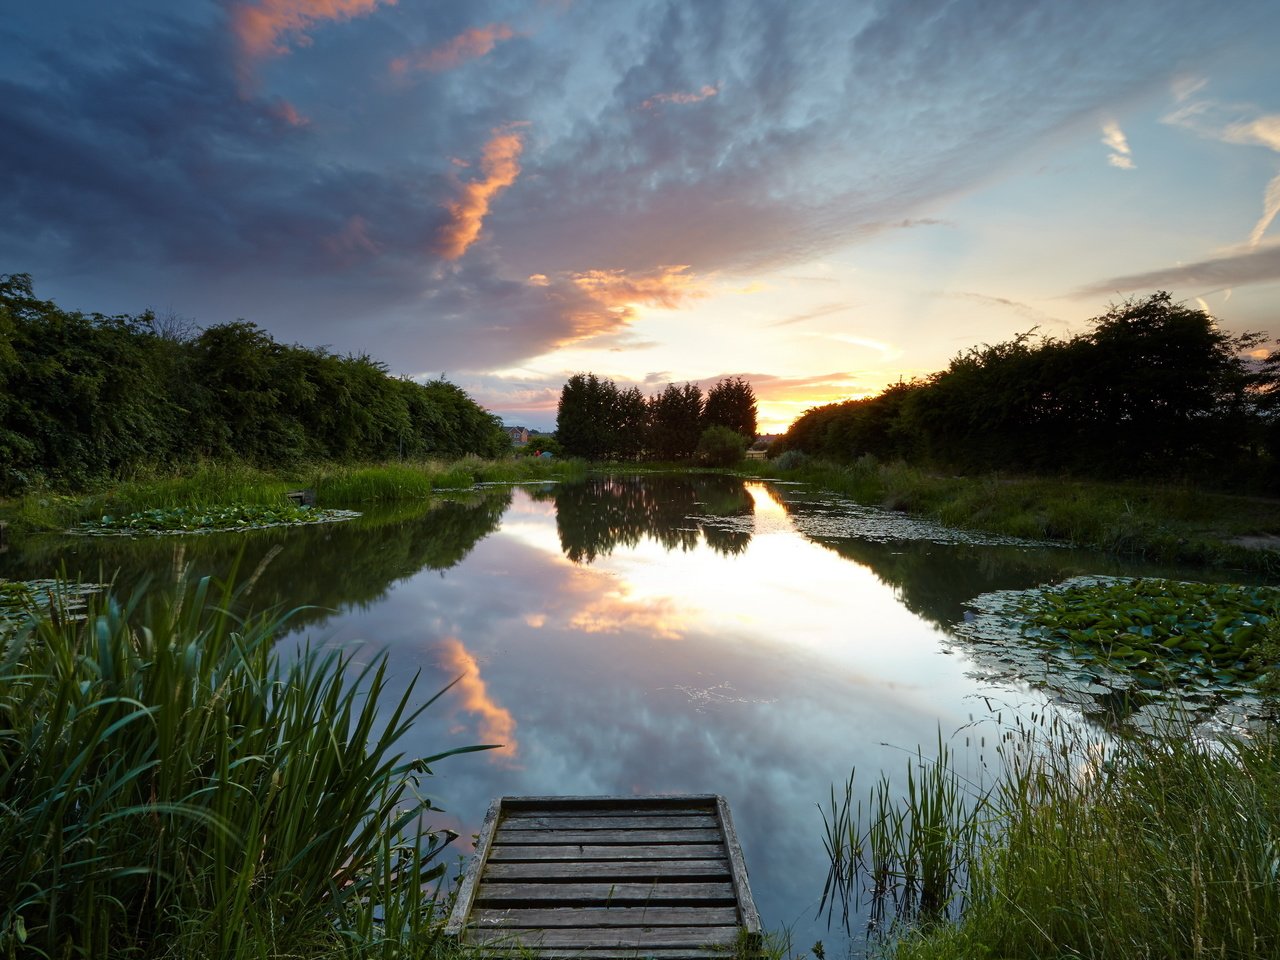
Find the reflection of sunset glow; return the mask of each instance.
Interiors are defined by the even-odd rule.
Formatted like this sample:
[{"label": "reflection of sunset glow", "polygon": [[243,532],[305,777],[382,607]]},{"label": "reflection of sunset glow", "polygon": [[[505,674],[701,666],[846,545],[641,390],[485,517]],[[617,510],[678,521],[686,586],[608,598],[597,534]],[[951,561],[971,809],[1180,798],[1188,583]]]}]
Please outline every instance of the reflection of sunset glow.
[{"label": "reflection of sunset glow", "polygon": [[441,644],[441,663],[448,670],[459,675],[456,687],[462,699],[461,710],[479,715],[478,735],[483,742],[502,744],[499,748],[489,752],[490,757],[502,757],[509,761],[517,756],[518,745],[515,735],[516,722],[510,711],[496,703],[488,692],[475,658],[458,639],[449,636]]},{"label": "reflection of sunset glow", "polygon": [[786,508],[773,489],[762,483],[745,483],[745,488],[753,503],[753,512],[758,523],[766,515],[782,518],[787,516]]},{"label": "reflection of sunset glow", "polygon": [[696,615],[680,608],[670,596],[652,593],[638,594],[633,585],[592,568],[572,567],[569,580],[569,593],[588,598],[569,619],[570,626],[583,632],[616,634],[625,631],[634,631],[665,640],[681,640]]}]

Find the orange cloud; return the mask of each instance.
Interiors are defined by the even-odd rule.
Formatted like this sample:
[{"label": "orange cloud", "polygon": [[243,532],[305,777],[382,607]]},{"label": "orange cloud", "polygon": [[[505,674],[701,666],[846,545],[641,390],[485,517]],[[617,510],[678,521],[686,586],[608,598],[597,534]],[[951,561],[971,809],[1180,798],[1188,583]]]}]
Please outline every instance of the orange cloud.
[{"label": "orange cloud", "polygon": [[445,205],[452,219],[441,229],[436,248],[446,260],[459,259],[478,238],[492,198],[515,182],[520,172],[519,158],[523,148],[523,141],[521,135],[508,127],[496,129],[486,145],[480,163],[483,179],[462,184],[462,196],[457,200]]},{"label": "orange cloud", "polygon": [[289,37],[296,45],[305,46],[311,41],[303,32],[315,22],[348,20],[371,13],[380,3],[395,4],[397,0],[258,0],[251,2],[245,0],[231,6],[231,26],[242,55],[246,60],[255,61],[288,52],[289,46],[282,38]]},{"label": "orange cloud", "polygon": [[399,76],[412,69],[438,72],[454,68],[466,61],[487,55],[499,42],[510,39],[516,34],[507,24],[490,24],[483,27],[473,28],[430,50],[417,52],[412,55],[395,59],[391,64],[391,71]]},{"label": "orange cloud", "polygon": [[272,116],[289,126],[297,127],[309,126],[310,120],[299,112],[294,105],[285,100],[276,100],[269,109]]},{"label": "orange cloud", "polygon": [[488,692],[475,658],[458,639],[451,637],[445,639],[441,647],[441,663],[446,669],[459,675],[456,687],[462,699],[461,710],[479,716],[478,735],[482,742],[503,744],[499,748],[489,752],[490,756],[501,756],[510,761],[517,756],[518,745],[515,735],[516,722],[509,710],[498,705]]},{"label": "orange cloud", "polygon": [[692,104],[716,96],[719,92],[718,87],[710,85],[704,85],[698,92],[680,92],[660,93],[643,101],[640,105],[640,109],[651,110],[661,104],[667,103],[678,104]]},{"label": "orange cloud", "polygon": [[704,295],[694,276],[687,273],[690,265],[664,265],[651,272],[642,274],[630,274],[622,270],[591,270],[570,275],[573,284],[593,300],[609,309],[621,309],[642,305],[673,309],[683,304],[687,299]]}]

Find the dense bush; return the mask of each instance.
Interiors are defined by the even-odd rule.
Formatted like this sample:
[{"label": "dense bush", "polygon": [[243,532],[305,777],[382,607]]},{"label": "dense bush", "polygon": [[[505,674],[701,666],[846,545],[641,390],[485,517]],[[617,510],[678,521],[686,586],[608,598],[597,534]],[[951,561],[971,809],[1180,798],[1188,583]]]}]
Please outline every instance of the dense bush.
[{"label": "dense bush", "polygon": [[925,379],[895,384],[875,397],[812,408],[796,421],[776,446],[846,462],[865,454],[956,470],[1008,469],[1108,477],[1167,476],[1262,483],[1280,460],[1280,391],[1280,356],[1258,365],[1249,358],[1262,340],[1257,334],[1228,335],[1204,312],[1173,303],[1168,293],[1119,304],[1093,321],[1093,330],[1066,340],[1021,335],[1008,342],[974,348],[956,357],[946,369]]},{"label": "dense bush", "polygon": [[742,435],[727,427],[716,424],[705,429],[699,439],[697,450],[697,460],[706,466],[723,467],[732,466],[740,462],[745,454],[746,440]]},{"label": "dense bush", "polygon": [[337,356],[325,350],[280,344],[255,324],[239,321],[195,331],[161,323],[149,312],[133,317],[68,312],[35,297],[29,275],[0,275],[0,494],[47,482],[69,487],[202,457],[242,459],[264,468],[315,458],[348,462],[397,458],[496,456],[510,448],[501,424],[456,386],[440,379],[424,384],[388,376],[385,366],[367,356]]}]

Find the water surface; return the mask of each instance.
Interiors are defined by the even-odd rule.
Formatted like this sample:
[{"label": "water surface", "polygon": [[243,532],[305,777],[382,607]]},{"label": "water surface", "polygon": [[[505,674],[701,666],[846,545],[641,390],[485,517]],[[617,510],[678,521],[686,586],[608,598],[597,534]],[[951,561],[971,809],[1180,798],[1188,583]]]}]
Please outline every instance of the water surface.
[{"label": "water surface", "polygon": [[1172,573],[1192,579],[1196,572],[1143,569],[1086,552],[974,538],[792,486],[715,476],[600,477],[581,484],[495,487],[423,505],[369,511],[357,522],[156,540],[46,537],[0,557],[0,576],[25,579],[67,570],[93,579],[114,573],[124,588],[149,577],[164,582],[180,568],[223,576],[238,564],[241,580],[255,573],[254,603],[296,610],[287,644],[308,642],[357,649],[361,659],[386,649],[399,690],[413,680],[418,703],[458,677],[458,683],[423,718],[403,748],[418,756],[473,742],[502,744],[499,750],[442,761],[424,787],[445,811],[434,823],[459,831],[461,853],[495,795],[719,793],[729,798],[758,906],[767,927],[792,929],[798,948],[839,937],[814,918],[825,872],[818,804],[855,768],[867,787],[885,769],[899,776],[913,750],[942,736],[971,743],[961,762],[978,766],[980,737],[993,733],[987,710],[1044,710],[1045,696],[1018,684],[981,679],[951,628],[965,616],[965,601],[990,590],[1024,588],[1084,573]]}]

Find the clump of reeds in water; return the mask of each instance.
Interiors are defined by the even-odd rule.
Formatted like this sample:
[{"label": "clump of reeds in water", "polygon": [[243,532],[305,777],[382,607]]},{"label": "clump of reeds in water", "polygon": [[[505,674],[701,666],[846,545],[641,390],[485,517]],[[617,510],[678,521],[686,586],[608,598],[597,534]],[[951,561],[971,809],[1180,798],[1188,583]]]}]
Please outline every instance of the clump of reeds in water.
[{"label": "clump of reeds in water", "polygon": [[145,589],[124,600],[98,598],[79,622],[50,615],[0,637],[0,955],[75,957],[306,956],[382,957],[420,955],[436,936],[435,884],[445,871],[439,855],[451,836],[431,833],[421,818],[434,808],[417,790],[418,781],[441,756],[407,759],[394,745],[428,705],[411,706],[412,688],[390,698],[384,657],[356,672],[348,654],[303,649],[284,659],[274,650],[284,617],[239,618],[228,612],[242,599],[204,579],[166,591]]},{"label": "clump of reeds in water", "polygon": [[[1175,720],[1155,735],[1101,737],[1084,727],[1040,719],[1001,731],[1001,769],[986,788],[956,775],[953,755],[943,750],[913,794],[896,797],[882,788],[852,814],[833,792],[833,815],[826,814],[833,872],[851,879],[827,881],[837,898],[848,889],[870,899],[873,918],[892,908],[895,922],[881,948],[902,960],[965,956],[1143,958],[1268,958],[1280,956],[1280,742],[1273,727],[1248,736],[1201,737],[1187,720]],[[925,869],[928,844],[950,863]]]}]

